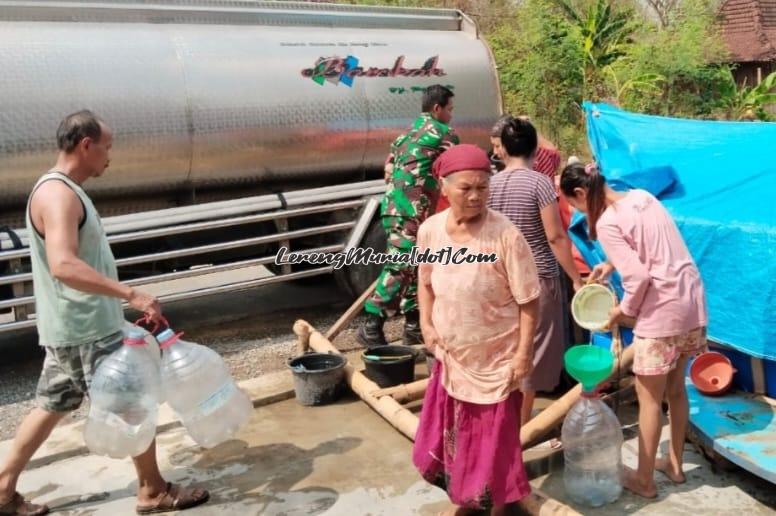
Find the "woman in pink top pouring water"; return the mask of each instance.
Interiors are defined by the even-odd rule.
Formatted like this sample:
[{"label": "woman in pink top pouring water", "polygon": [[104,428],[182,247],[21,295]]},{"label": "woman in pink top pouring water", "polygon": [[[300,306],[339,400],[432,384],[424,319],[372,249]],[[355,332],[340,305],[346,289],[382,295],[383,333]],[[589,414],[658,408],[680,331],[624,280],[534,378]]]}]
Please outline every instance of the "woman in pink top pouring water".
[{"label": "woman in pink top pouring water", "polygon": [[[609,188],[595,165],[572,164],[563,169],[560,185],[562,192],[572,206],[587,215],[591,238],[600,242],[610,263],[597,266],[593,273],[593,277],[606,277],[614,267],[622,277],[624,295],[620,303],[611,313],[609,325],[617,324],[628,318],[635,318],[633,347],[635,352],[633,368],[639,405],[639,460],[637,471],[625,469],[624,486],[636,494],[650,498],[657,496],[653,473],[656,468],[677,484],[686,481],[682,469],[682,453],[689,412],[684,376],[688,357],[705,350],[707,317],[704,288],[699,272],[675,223],[666,209],[656,198],[646,191],[636,189],[621,194]],[[669,457],[656,459],[662,423],[661,404],[664,396],[668,399],[671,432]]]}]

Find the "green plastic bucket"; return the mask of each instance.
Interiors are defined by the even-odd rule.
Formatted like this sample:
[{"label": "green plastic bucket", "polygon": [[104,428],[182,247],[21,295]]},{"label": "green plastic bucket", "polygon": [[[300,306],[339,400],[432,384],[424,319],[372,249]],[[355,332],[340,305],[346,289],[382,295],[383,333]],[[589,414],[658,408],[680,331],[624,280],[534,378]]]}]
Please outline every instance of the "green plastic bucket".
[{"label": "green plastic bucket", "polygon": [[587,345],[577,345],[568,349],[564,355],[564,364],[568,374],[581,383],[585,391],[591,391],[595,389],[597,385],[610,376],[614,366],[614,356],[612,352],[606,349],[595,346]]}]

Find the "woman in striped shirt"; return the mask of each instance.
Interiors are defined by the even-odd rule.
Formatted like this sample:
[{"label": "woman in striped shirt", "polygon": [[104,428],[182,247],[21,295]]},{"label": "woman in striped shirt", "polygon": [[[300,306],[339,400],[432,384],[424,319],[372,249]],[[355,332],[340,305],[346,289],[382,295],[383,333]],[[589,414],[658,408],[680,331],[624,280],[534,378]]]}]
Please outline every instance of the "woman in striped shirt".
[{"label": "woman in striped shirt", "polygon": [[538,270],[541,286],[539,317],[534,344],[534,372],[522,387],[524,398],[521,417],[523,424],[530,419],[536,391],[552,391],[557,387],[562,369],[562,357],[565,349],[564,328],[565,300],[562,294],[559,265],[571,279],[575,290],[581,287],[582,281],[571,254],[571,244],[561,223],[556,189],[549,177],[534,170],[534,159],[538,143],[537,132],[529,120],[522,118],[511,118],[505,122],[500,138],[506,169],[491,179],[488,206],[509,218],[524,235],[532,251]]}]

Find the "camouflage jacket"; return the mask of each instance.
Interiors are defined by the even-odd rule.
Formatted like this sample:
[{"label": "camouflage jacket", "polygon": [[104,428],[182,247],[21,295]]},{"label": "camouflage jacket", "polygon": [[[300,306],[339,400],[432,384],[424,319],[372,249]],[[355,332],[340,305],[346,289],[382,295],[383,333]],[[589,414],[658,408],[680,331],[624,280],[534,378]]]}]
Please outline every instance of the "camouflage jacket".
[{"label": "camouflage jacket", "polygon": [[381,215],[386,216],[393,216],[423,220],[429,215],[431,206],[438,196],[439,186],[431,171],[433,162],[442,152],[459,143],[459,138],[449,126],[436,120],[428,113],[422,113],[415,121],[410,131],[398,137],[392,144],[388,162],[393,165],[393,169],[388,189],[381,203]]}]

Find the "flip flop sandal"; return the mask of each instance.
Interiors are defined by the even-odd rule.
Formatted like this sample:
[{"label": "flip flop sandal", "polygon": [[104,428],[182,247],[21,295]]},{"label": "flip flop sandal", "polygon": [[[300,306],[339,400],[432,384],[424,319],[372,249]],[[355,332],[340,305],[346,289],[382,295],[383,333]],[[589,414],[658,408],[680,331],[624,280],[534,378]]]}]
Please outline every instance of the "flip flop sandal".
[{"label": "flip flop sandal", "polygon": [[50,511],[46,505],[40,505],[29,502],[20,494],[16,491],[10,501],[0,506],[0,516],[41,516],[49,513]]},{"label": "flip flop sandal", "polygon": [[555,450],[562,449],[562,443],[559,439],[553,438],[553,439],[538,444],[531,448],[539,450],[544,449],[550,449]]},{"label": "flip flop sandal", "polygon": [[[156,504],[150,505],[137,506],[136,509],[137,514],[155,514],[173,511],[180,511],[196,507],[205,503],[209,500],[210,495],[206,490],[198,488],[186,489],[180,486],[167,482],[167,490]],[[194,495],[198,493],[198,497]]]}]

